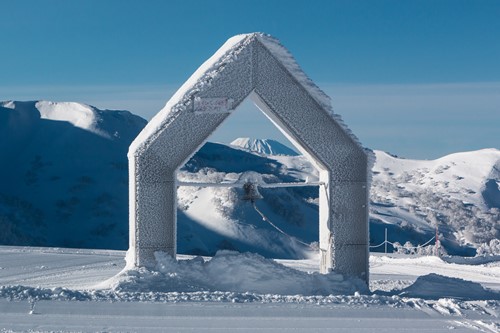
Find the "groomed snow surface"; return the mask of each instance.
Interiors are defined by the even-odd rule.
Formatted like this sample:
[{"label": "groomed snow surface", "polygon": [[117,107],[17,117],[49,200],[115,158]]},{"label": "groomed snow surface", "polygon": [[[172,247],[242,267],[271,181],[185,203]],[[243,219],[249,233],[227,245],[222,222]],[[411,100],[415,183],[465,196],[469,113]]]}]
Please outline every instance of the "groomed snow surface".
[{"label": "groomed snow surface", "polygon": [[426,332],[452,331],[457,332],[498,332],[500,328],[500,262],[484,259],[485,264],[456,264],[452,258],[371,255],[370,259],[371,277],[370,291],[359,281],[345,279],[338,274],[323,275],[317,274],[318,258],[303,260],[270,260],[255,254],[220,251],[213,258],[184,256],[177,262],[158,252],[156,270],[125,269],[125,252],[120,251],[6,247],[0,247],[0,332],[79,331],[91,332],[100,331],[114,332],[119,331],[155,332],[174,331],[262,331],[283,332],[292,330],[309,332],[331,330],[341,332]]}]

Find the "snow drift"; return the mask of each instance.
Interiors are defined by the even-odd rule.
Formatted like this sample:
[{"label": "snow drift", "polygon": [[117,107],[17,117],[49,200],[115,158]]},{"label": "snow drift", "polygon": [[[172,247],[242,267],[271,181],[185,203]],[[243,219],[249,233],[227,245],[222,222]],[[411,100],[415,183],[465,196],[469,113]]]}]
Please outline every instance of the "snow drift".
[{"label": "snow drift", "polygon": [[207,260],[201,257],[196,257],[190,260],[176,260],[162,252],[155,253],[157,264],[154,270],[143,268],[126,269],[115,277],[97,287],[102,288],[109,288],[118,292],[187,292],[206,291],[235,292],[263,294],[296,295],[351,295],[357,292],[368,293],[369,291],[364,281],[357,279],[344,279],[342,275],[333,273],[325,274],[304,272],[282,265],[271,259],[267,259],[259,255],[250,253],[240,253],[232,251],[218,251],[214,257]]},{"label": "snow drift", "polygon": [[418,277],[416,281],[410,286],[402,290],[400,294],[401,296],[428,299],[453,298],[472,300],[500,300],[500,293],[483,287],[482,285],[476,282],[468,281],[463,279],[447,277],[432,273],[427,275]]}]

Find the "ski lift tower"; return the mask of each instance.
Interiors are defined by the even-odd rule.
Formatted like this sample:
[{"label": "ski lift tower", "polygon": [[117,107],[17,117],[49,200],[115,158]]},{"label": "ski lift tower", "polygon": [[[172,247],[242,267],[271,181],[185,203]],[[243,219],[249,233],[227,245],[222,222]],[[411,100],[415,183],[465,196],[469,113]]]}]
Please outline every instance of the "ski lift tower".
[{"label": "ski lift tower", "polygon": [[329,98],[305,75],[289,52],[273,37],[259,33],[233,36],[185,82],[163,108],[147,125],[129,147],[130,251],[135,266],[155,267],[155,251],[162,251],[176,257],[177,187],[187,185],[177,182],[176,171],[204,144],[207,139],[248,96],[256,105],[282,132],[319,170],[319,181],[324,189],[319,191],[320,271],[327,274],[331,270],[350,276],[356,276],[368,282],[368,199],[373,153],[363,147],[332,109]]}]

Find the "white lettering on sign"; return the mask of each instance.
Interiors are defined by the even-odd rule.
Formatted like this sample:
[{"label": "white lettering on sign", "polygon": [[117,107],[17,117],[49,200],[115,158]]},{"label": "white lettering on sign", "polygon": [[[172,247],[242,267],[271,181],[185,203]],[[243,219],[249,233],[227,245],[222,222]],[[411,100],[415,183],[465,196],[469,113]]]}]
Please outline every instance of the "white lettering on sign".
[{"label": "white lettering on sign", "polygon": [[229,113],[232,109],[233,100],[225,97],[215,98],[202,98],[198,97],[194,99],[194,111],[197,113]]}]

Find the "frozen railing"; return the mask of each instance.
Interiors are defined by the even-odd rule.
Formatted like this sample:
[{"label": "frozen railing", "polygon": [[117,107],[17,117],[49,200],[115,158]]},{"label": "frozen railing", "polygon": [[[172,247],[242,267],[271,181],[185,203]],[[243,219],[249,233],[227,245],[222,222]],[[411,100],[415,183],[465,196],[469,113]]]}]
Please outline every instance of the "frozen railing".
[{"label": "frozen railing", "polygon": [[388,240],[387,233],[387,228],[385,228],[385,237],[384,241],[379,244],[375,245],[370,245],[369,247],[370,249],[374,249],[379,247],[384,246],[384,253],[388,254],[387,253],[387,245],[392,245],[394,248],[401,247],[406,250],[418,250],[423,248],[429,245],[433,240],[434,242],[435,247],[434,251],[436,256],[439,256],[439,250],[440,244],[438,232],[438,230],[436,227],[436,234],[431,238],[423,244],[420,244],[416,246],[405,246],[407,245],[402,246],[397,242],[391,242]]}]

